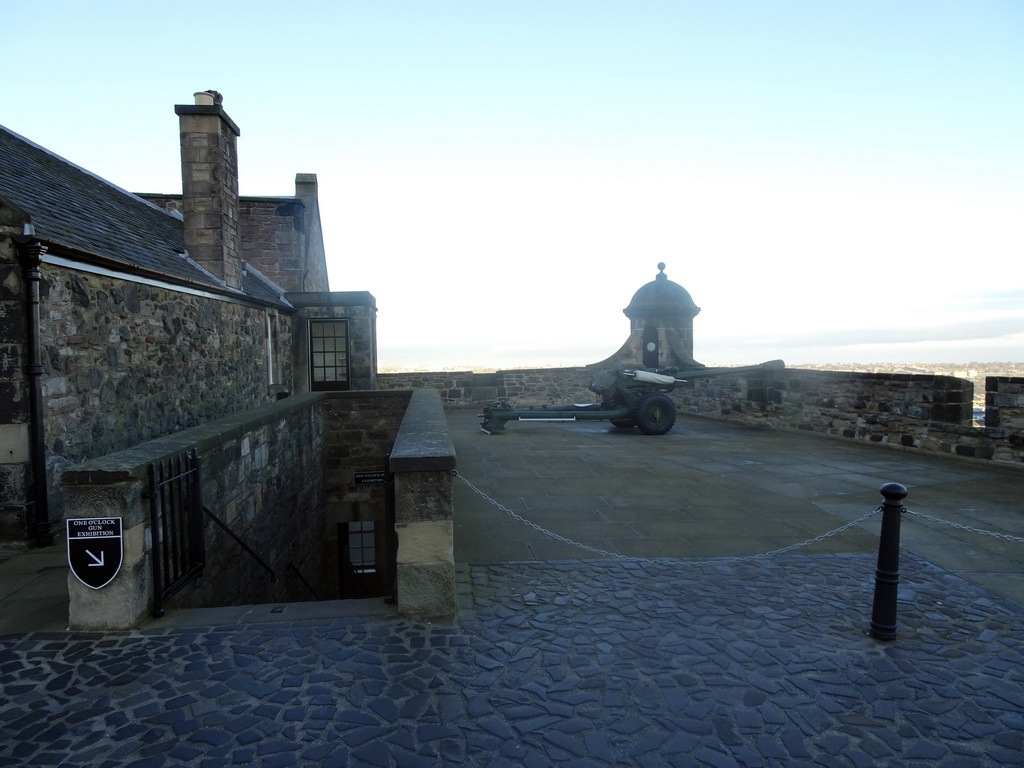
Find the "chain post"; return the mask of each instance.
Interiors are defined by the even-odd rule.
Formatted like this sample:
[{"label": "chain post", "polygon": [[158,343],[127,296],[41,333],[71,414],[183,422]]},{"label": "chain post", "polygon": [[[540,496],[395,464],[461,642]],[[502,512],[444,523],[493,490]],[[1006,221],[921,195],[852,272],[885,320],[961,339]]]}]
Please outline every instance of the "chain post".
[{"label": "chain post", "polygon": [[892,640],[896,638],[897,616],[897,601],[899,577],[899,555],[901,514],[904,510],[903,501],[908,492],[904,486],[896,483],[887,483],[880,488],[880,492],[884,499],[882,506],[883,516],[881,527],[872,611],[869,634],[877,639],[884,640]]}]

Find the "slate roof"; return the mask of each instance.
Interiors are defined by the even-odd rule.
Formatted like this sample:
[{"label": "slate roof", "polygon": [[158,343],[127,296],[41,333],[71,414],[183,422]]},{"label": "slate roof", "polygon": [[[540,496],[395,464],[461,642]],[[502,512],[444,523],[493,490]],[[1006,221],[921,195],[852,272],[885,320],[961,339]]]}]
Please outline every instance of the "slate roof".
[{"label": "slate roof", "polygon": [[[31,216],[36,236],[54,251],[54,246],[101,259],[104,266],[129,272],[143,271],[159,277],[224,291],[223,283],[187,256],[184,245],[183,224],[180,218],[66,160],[0,125],[0,203]],[[247,264],[242,287],[243,294],[253,299],[288,306],[280,290]]]}]

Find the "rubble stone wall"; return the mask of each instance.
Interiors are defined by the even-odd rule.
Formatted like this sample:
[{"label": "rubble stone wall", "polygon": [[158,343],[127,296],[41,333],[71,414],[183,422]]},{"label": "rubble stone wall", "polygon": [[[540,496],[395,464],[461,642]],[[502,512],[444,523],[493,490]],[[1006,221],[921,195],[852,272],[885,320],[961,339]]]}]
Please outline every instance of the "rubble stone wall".
[{"label": "rubble stone wall", "polygon": [[1024,378],[1016,377],[986,377],[986,390],[985,429],[986,435],[996,443],[995,457],[1001,460],[1018,462],[1024,464]]},{"label": "rubble stone wall", "polygon": [[[109,453],[273,401],[278,390],[290,390],[292,377],[291,357],[284,342],[277,355],[281,384],[275,387],[268,382],[267,311],[233,302],[44,265],[41,330],[45,371],[42,384],[45,405],[51,500],[51,520],[61,517],[60,470],[67,465]],[[280,316],[277,320],[288,328],[281,336],[290,337],[290,317]]]},{"label": "rubble stone wall", "polygon": [[[325,428],[322,395],[305,395],[289,398],[85,462],[68,469],[63,476],[69,518],[122,516],[127,540],[124,569],[107,588],[93,591],[69,577],[72,627],[82,629],[127,629],[137,625],[153,607],[151,556],[154,537],[150,529],[147,469],[151,463],[193,449],[201,458],[202,504],[250,548],[250,553],[218,525],[204,518],[203,532],[206,554],[203,574],[171,598],[169,608],[206,607],[315,599],[307,583],[320,595],[326,579],[326,552],[323,540],[325,500],[324,470]],[[123,600],[121,595],[136,595],[139,599]]]},{"label": "rubble stone wall", "polygon": [[[785,369],[765,377],[737,375],[698,379],[678,387],[671,393],[681,413],[768,428],[786,429],[957,458],[991,460],[1024,468],[1024,378],[989,377],[986,382],[986,426],[977,426],[972,421],[973,384],[950,376],[838,372]],[[494,373],[453,372],[378,374],[378,384],[381,389],[412,385],[440,390],[446,407],[477,407],[490,400],[504,397],[523,406],[599,401],[587,388],[593,371],[589,367],[498,371]]]}]

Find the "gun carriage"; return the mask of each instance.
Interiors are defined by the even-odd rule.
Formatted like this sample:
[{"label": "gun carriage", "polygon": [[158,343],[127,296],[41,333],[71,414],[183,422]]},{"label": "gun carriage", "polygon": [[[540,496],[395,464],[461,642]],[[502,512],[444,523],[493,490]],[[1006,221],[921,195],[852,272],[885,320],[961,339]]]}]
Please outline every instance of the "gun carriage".
[{"label": "gun carriage", "polygon": [[663,435],[670,431],[675,422],[677,411],[676,405],[668,395],[676,386],[693,379],[742,374],[765,374],[785,368],[783,360],[773,360],[755,366],[710,368],[681,372],[674,368],[651,370],[641,367],[634,369],[603,370],[595,373],[587,389],[601,396],[602,402],[590,404],[573,404],[519,408],[503,399],[489,402],[480,414],[482,431],[491,435],[503,432],[508,421],[533,421],[552,422],[608,420],[618,428],[637,428],[646,435]]}]

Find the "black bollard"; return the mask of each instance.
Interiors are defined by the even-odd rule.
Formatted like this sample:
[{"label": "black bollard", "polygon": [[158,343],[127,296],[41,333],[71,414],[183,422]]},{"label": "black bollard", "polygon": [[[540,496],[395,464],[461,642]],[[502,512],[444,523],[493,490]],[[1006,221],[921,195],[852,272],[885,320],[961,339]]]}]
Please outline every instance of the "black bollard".
[{"label": "black bollard", "polygon": [[883,498],[883,517],[881,527],[872,612],[869,635],[881,640],[892,640],[896,638],[897,614],[897,601],[899,573],[900,520],[904,507],[902,503],[908,492],[904,486],[896,483],[888,483],[879,488]]}]

